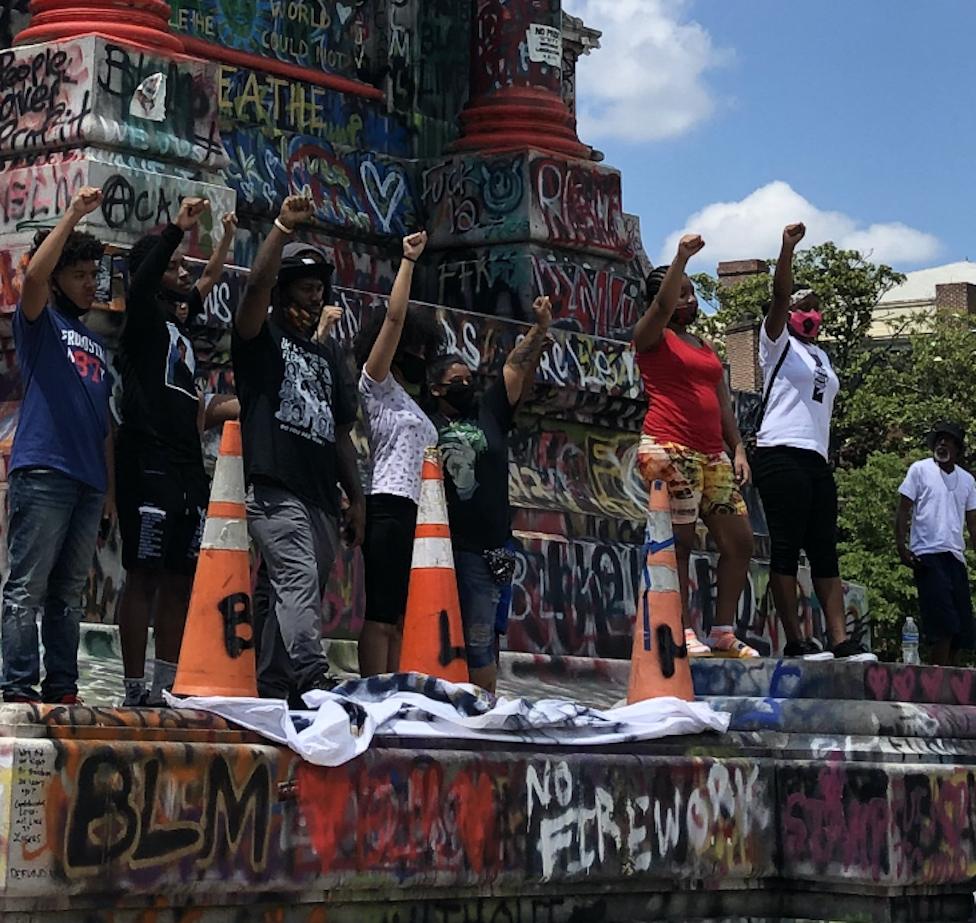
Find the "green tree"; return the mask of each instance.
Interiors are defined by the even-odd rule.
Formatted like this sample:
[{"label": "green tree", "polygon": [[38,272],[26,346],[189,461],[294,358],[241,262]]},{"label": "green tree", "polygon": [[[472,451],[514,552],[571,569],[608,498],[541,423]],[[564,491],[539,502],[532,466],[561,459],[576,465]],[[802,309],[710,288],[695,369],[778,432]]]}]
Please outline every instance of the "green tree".
[{"label": "green tree", "polygon": [[851,376],[851,387],[845,397],[840,425],[843,439],[843,463],[848,467],[862,465],[872,451],[884,451],[905,455],[916,450],[929,427],[938,419],[958,420],[970,432],[976,432],[976,333],[968,316],[940,313],[933,317],[917,317],[903,334],[888,344],[861,355]]},{"label": "green tree", "polygon": [[895,546],[893,526],[899,486],[911,460],[918,458],[920,454],[909,460],[905,455],[889,452],[878,452],[869,456],[863,467],[838,472],[840,555],[841,573],[845,580],[866,586],[871,620],[874,650],[884,660],[900,660],[900,638],[901,626],[906,616],[917,613],[916,595],[911,571],[900,563]]}]

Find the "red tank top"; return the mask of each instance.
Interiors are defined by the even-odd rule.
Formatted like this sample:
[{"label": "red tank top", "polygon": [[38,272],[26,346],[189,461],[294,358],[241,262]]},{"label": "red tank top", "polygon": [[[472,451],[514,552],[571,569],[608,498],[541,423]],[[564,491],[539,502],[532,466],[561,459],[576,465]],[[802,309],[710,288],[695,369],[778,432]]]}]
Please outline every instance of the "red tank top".
[{"label": "red tank top", "polygon": [[706,345],[695,346],[686,342],[671,330],[665,330],[662,340],[656,347],[636,355],[649,405],[642,430],[659,442],[673,442],[709,455],[721,453],[724,449],[717,387],[723,374],[722,364],[712,348]]}]

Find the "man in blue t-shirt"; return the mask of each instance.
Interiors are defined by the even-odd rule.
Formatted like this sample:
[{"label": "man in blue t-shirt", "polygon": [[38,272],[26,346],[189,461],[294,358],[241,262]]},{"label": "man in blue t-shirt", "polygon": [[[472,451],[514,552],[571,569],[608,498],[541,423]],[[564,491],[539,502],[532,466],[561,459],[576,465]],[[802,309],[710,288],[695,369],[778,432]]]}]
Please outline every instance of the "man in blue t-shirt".
[{"label": "man in blue t-shirt", "polygon": [[[76,224],[100,205],[101,190],[85,186],[73,198],[65,215],[53,230],[38,233],[24,279],[21,300],[12,322],[24,397],[10,462],[8,547],[9,573],[2,597],[3,700],[9,702],[77,703],[77,658],[82,595],[93,558],[101,517],[115,513],[108,403],[112,385],[103,344],[79,319],[92,307],[103,245],[89,234],[75,230]],[[37,620],[40,614],[46,675],[38,694],[40,671]]]}]

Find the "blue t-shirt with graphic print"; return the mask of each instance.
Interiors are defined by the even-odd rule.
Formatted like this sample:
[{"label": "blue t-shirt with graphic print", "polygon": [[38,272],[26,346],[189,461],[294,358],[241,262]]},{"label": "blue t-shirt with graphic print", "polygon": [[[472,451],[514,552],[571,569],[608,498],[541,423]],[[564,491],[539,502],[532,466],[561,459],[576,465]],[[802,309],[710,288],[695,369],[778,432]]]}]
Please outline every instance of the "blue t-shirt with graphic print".
[{"label": "blue t-shirt with graphic print", "polygon": [[109,429],[109,401],[113,380],[108,369],[104,344],[84,324],[48,305],[33,322],[27,320],[18,306],[13,319],[13,332],[23,388],[23,399],[12,450],[11,471],[35,467],[55,469],[100,491],[107,490],[105,442]]}]

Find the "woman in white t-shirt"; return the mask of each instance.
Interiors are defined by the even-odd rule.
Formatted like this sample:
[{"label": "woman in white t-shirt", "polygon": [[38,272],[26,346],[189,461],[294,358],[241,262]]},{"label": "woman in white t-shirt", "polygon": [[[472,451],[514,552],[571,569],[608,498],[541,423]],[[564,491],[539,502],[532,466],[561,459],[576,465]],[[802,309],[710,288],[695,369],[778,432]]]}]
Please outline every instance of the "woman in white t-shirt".
[{"label": "woman in white t-shirt", "polygon": [[[760,331],[759,361],[763,373],[765,409],[760,426],[751,471],[762,500],[770,536],[770,586],[786,638],[785,656],[817,659],[875,660],[875,656],[847,636],[843,591],[837,553],[837,489],[828,455],[831,415],[840,384],[826,353],[816,343],[822,321],[819,299],[813,291],[804,287],[794,291],[792,266],[794,250],[806,233],[803,224],[792,224],[785,229],[774,278],[773,302]],[[797,575],[801,548],[809,560],[816,595],[824,611],[831,650],[822,652],[818,644],[803,636],[798,616]]]},{"label": "woman in white t-shirt", "polygon": [[433,310],[408,305],[414,267],[425,248],[428,235],[423,231],[403,239],[403,255],[386,310],[373,313],[356,339],[356,359],[362,370],[358,387],[371,457],[371,474],[366,500],[366,527],[363,548],[365,579],[365,620],[358,646],[360,674],[366,676],[397,671],[407,597],[425,448],[437,444],[437,430],[409,392],[418,393],[425,378],[427,363],[443,350],[443,327]]}]

